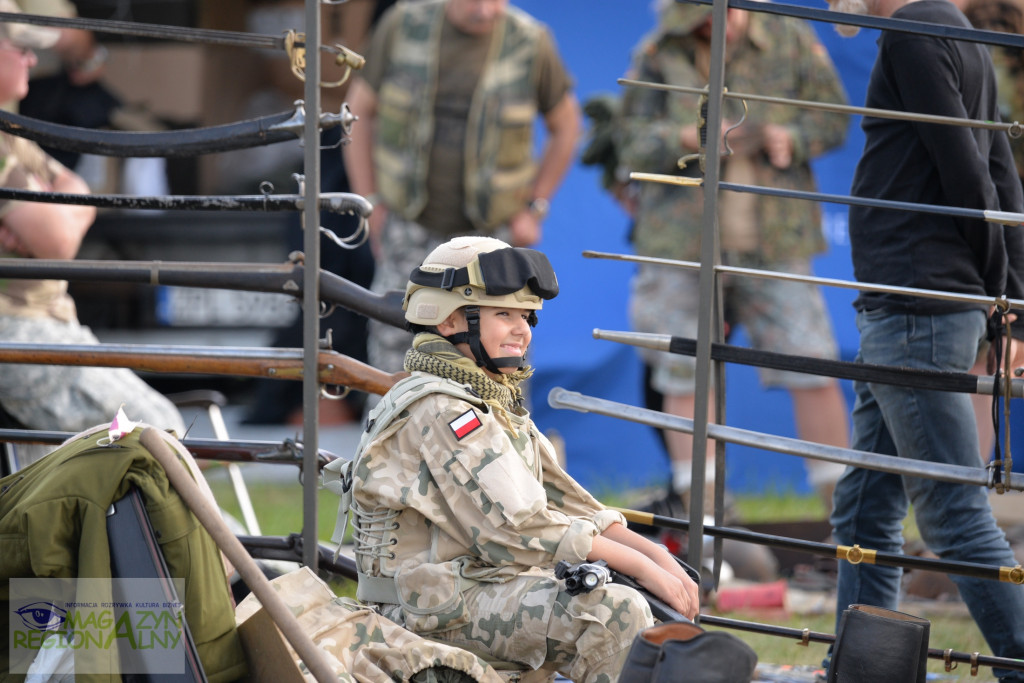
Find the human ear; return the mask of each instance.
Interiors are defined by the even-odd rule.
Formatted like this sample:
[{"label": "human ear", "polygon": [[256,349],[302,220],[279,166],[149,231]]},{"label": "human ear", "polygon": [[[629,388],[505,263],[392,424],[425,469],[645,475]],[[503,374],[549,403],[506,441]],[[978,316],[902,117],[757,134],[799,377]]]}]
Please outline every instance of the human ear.
[{"label": "human ear", "polygon": [[456,316],[456,312],[453,312],[447,316],[445,320],[437,324],[436,328],[440,336],[446,337],[451,335],[458,331]]}]

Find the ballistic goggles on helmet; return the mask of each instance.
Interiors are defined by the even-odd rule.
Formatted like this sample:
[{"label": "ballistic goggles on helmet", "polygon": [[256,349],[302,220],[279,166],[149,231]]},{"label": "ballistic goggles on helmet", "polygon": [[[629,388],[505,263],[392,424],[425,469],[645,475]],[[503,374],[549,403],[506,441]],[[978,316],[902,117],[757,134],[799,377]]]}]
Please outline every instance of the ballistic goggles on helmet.
[{"label": "ballistic goggles on helmet", "polygon": [[558,292],[557,279],[548,259],[542,252],[525,248],[504,248],[478,254],[466,267],[435,269],[426,264],[411,273],[403,304],[408,322],[435,326],[457,309],[469,305],[516,308],[538,310],[542,307],[542,300],[554,298]]}]

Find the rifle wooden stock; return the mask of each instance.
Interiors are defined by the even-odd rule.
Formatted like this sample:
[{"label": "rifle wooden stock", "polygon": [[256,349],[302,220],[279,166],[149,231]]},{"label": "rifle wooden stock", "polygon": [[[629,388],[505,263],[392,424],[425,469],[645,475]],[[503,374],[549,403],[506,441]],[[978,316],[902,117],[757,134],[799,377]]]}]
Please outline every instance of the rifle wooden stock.
[{"label": "rifle wooden stock", "polygon": [[[158,346],[120,344],[79,345],[0,343],[0,362],[11,363],[129,368],[133,370],[160,373],[243,376],[290,380],[303,380],[303,351],[299,349],[240,347]],[[343,386],[373,394],[383,395],[404,373],[390,374],[335,351],[320,351],[318,355],[318,381],[323,384]]]}]

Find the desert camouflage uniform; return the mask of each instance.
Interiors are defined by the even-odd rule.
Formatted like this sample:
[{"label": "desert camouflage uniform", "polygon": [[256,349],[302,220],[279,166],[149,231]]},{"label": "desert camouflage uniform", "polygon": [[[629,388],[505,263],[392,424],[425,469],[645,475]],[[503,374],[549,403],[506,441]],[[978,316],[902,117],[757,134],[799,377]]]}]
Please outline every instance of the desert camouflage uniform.
[{"label": "desert camouflage uniform", "polygon": [[[0,367],[0,405],[23,425],[32,429],[78,432],[98,424],[112,421],[122,403],[129,418],[184,435],[184,422],[176,407],[128,369],[3,363]],[[0,340],[11,342],[76,344],[95,344],[99,341],[88,328],[79,324],[73,299],[67,294],[67,281],[12,279],[0,279]],[[34,143],[8,134],[0,133],[0,186],[37,191],[47,189],[63,168]],[[19,460],[24,464],[50,451],[52,447],[24,445],[18,447]],[[0,199],[0,221],[18,202]],[[17,254],[9,253],[0,248],[0,258],[19,258]]]},{"label": "desert camouflage uniform", "polygon": [[[362,443],[352,467],[352,501],[362,599],[375,587],[380,612],[416,633],[526,668],[554,667],[574,680],[614,683],[636,634],[653,622],[646,600],[627,587],[611,583],[584,595],[568,596],[552,571],[557,561],[584,562],[595,537],[613,523],[626,523],[620,513],[606,509],[559,467],[553,446],[536,428],[526,412],[453,381],[422,372],[399,383],[372,413],[368,428],[379,434]],[[414,402],[389,412],[388,403],[404,396]],[[469,362],[470,371],[486,377]]]},{"label": "desert camouflage uniform", "polygon": [[[308,635],[336,674],[340,683],[393,683],[397,681],[425,681],[474,680],[483,683],[502,683],[502,679],[494,669],[469,652],[420,637],[381,616],[375,611],[348,598],[337,598],[331,589],[306,566],[273,579],[270,583],[295,617],[302,631]],[[243,638],[251,638],[246,622],[254,617],[262,606],[255,594],[249,594],[238,606],[235,612],[236,621],[241,625]],[[311,679],[308,669],[291,645],[281,637],[286,649],[304,676]],[[442,676],[444,670],[458,672],[458,676]],[[273,638],[273,634],[262,634],[262,638]]]}]

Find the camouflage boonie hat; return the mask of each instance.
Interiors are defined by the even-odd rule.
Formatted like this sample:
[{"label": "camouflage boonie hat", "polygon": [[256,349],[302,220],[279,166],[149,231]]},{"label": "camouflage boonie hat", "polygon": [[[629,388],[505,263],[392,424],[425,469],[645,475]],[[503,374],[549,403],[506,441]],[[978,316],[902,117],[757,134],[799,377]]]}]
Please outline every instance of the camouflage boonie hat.
[{"label": "camouflage boonie hat", "polygon": [[698,4],[674,0],[662,3],[660,8],[658,29],[660,33],[668,35],[688,35],[703,23],[712,13],[712,5]]},{"label": "camouflage boonie hat", "polygon": [[[60,35],[59,30],[52,28],[23,23],[0,22],[0,40],[5,40],[20,48],[41,49],[46,49],[55,45]],[[0,12],[9,13],[21,13],[19,6],[12,0],[0,0]]]}]

